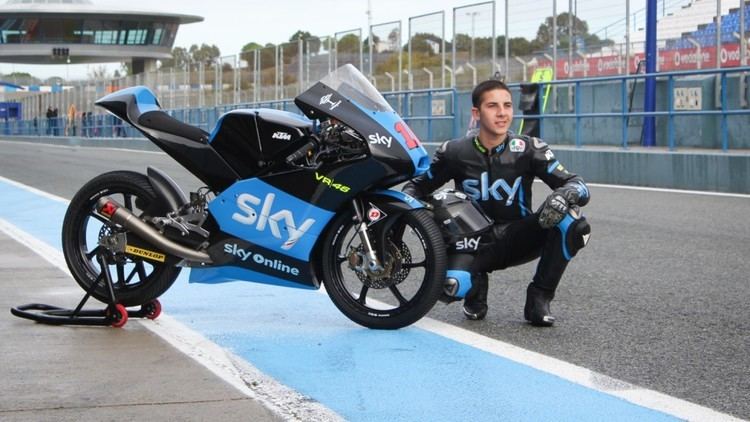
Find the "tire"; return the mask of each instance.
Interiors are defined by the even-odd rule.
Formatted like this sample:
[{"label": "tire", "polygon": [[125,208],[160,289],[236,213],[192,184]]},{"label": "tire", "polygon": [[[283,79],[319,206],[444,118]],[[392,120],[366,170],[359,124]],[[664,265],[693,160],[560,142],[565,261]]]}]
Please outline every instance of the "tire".
[{"label": "tire", "polygon": [[62,232],[62,243],[65,260],[74,279],[85,290],[96,284],[92,292],[93,297],[105,303],[111,303],[109,291],[104,279],[97,257],[98,252],[102,252],[112,279],[116,301],[125,306],[136,306],[146,304],[163,294],[173,284],[181,269],[168,264],[149,261],[121,253],[114,253],[98,244],[99,239],[117,233],[127,233],[126,229],[100,216],[95,209],[97,200],[107,195],[141,218],[151,215],[151,210],[156,207],[156,195],[147,177],[139,173],[124,171],[117,171],[100,175],[91,180],[78,191],[69,204],[63,223]]},{"label": "tire", "polygon": [[[359,256],[364,249],[356,232],[351,213],[344,213],[337,218],[326,236],[322,256],[322,266],[323,278],[327,293],[337,308],[354,322],[372,329],[398,329],[409,325],[419,320],[434,306],[441,293],[445,277],[446,259],[446,249],[439,229],[428,211],[420,209],[389,217],[398,221],[382,220],[376,224],[391,224],[386,234],[386,257],[383,261],[387,277],[374,277],[365,271],[355,269],[350,265],[354,262],[355,267],[362,262]],[[370,240],[377,251],[376,236],[368,229]]]}]

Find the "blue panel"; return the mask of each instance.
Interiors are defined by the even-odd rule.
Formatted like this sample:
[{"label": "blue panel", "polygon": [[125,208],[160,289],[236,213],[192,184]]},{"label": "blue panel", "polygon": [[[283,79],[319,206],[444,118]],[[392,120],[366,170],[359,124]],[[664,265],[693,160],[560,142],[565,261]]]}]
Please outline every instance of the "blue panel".
[{"label": "blue panel", "polygon": [[209,205],[210,212],[216,219],[222,231],[285,255],[305,261],[309,260],[310,252],[322,230],[335,214],[286,193],[256,178],[236,182],[213,200]]},{"label": "blue panel", "polygon": [[199,268],[191,268],[190,273],[189,282],[194,283],[214,284],[226,282],[241,281],[246,281],[254,283],[260,283],[288,287],[307,289],[315,289],[312,286],[296,283],[254,271],[242,268],[229,266],[221,267]]},{"label": "blue panel", "polygon": [[453,278],[457,280],[459,284],[459,288],[455,296],[459,298],[464,298],[472,286],[471,278],[471,274],[469,272],[460,270],[448,270],[446,274],[446,278]]},{"label": "blue panel", "polygon": [[386,130],[389,131],[389,135],[394,137],[408,154],[412,160],[415,170],[413,176],[418,176],[429,170],[430,164],[429,154],[414,135],[414,139],[419,142],[419,146],[411,149],[407,146],[406,139],[402,133],[396,131],[396,126],[400,123],[404,129],[411,132],[411,130],[398,114],[392,111],[388,112],[382,112],[369,110],[352,101],[351,103],[356,105],[362,111],[373,118],[376,122]]},{"label": "blue panel", "polygon": [[569,213],[557,226],[561,232],[562,236],[562,248],[564,257],[568,262],[572,258],[569,252],[567,247],[567,243],[568,231],[570,226],[575,220]]},{"label": "blue panel", "polygon": [[403,192],[387,189],[386,189],[372,191],[374,193],[389,196],[397,199],[405,203],[410,206],[414,209],[424,208],[424,205],[420,201],[413,197]]}]

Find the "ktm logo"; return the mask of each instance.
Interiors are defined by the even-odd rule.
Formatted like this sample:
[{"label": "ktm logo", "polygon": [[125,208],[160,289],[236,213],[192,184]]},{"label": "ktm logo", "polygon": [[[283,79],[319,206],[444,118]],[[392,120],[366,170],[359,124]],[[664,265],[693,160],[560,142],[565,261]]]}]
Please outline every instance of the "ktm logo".
[{"label": "ktm logo", "polygon": [[272,139],[289,140],[291,140],[291,134],[285,132],[277,131],[279,132],[275,132],[272,136]]}]

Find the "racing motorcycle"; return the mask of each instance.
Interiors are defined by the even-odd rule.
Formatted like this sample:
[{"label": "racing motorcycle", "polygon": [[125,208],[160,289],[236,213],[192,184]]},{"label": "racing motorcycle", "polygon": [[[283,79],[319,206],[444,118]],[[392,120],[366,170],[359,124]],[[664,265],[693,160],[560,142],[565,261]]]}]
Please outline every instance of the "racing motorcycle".
[{"label": "racing motorcycle", "polygon": [[446,247],[429,205],[390,188],[429,169],[429,156],[413,132],[362,74],[351,65],[341,66],[293,100],[303,115],[271,109],[239,109],[222,114],[211,134],[175,119],[162,110],[154,94],[146,87],[126,88],[103,97],[95,103],[131,125],[206,185],[187,195],[166,173],[150,166],[144,174],[128,171],[113,171],[93,178],[76,193],[67,209],[62,230],[63,254],[76,283],[104,303],[115,297],[122,313],[127,306],[158,304],[157,300],[173,283],[183,267],[190,267],[190,282],[214,283],[239,280],[313,289],[323,286],[337,308],[354,322],[374,329],[396,329],[412,324],[428,313],[441,295],[446,277]]}]

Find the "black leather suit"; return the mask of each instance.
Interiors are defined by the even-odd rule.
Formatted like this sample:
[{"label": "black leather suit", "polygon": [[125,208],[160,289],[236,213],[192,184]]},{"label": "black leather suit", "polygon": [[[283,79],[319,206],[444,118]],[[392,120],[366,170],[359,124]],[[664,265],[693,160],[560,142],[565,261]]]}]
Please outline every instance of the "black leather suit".
[{"label": "black leather suit", "polygon": [[573,193],[566,196],[575,198],[570,205],[582,206],[588,203],[590,196],[588,188],[580,177],[570,172],[558,161],[548,145],[539,139],[509,132],[504,142],[492,151],[487,151],[476,137],[469,136],[443,143],[436,152],[429,171],[408,183],[403,191],[418,198],[424,198],[450,180],[455,181],[455,189],[473,197],[494,221],[494,240],[490,246],[477,250],[468,269],[472,274],[488,272],[522,264],[541,256],[533,281],[537,286],[554,293],[568,262],[580,247],[566,247],[565,242],[569,242],[567,233],[557,227],[543,230],[538,221],[537,215],[532,209],[532,183],[537,176],[555,191]]}]

